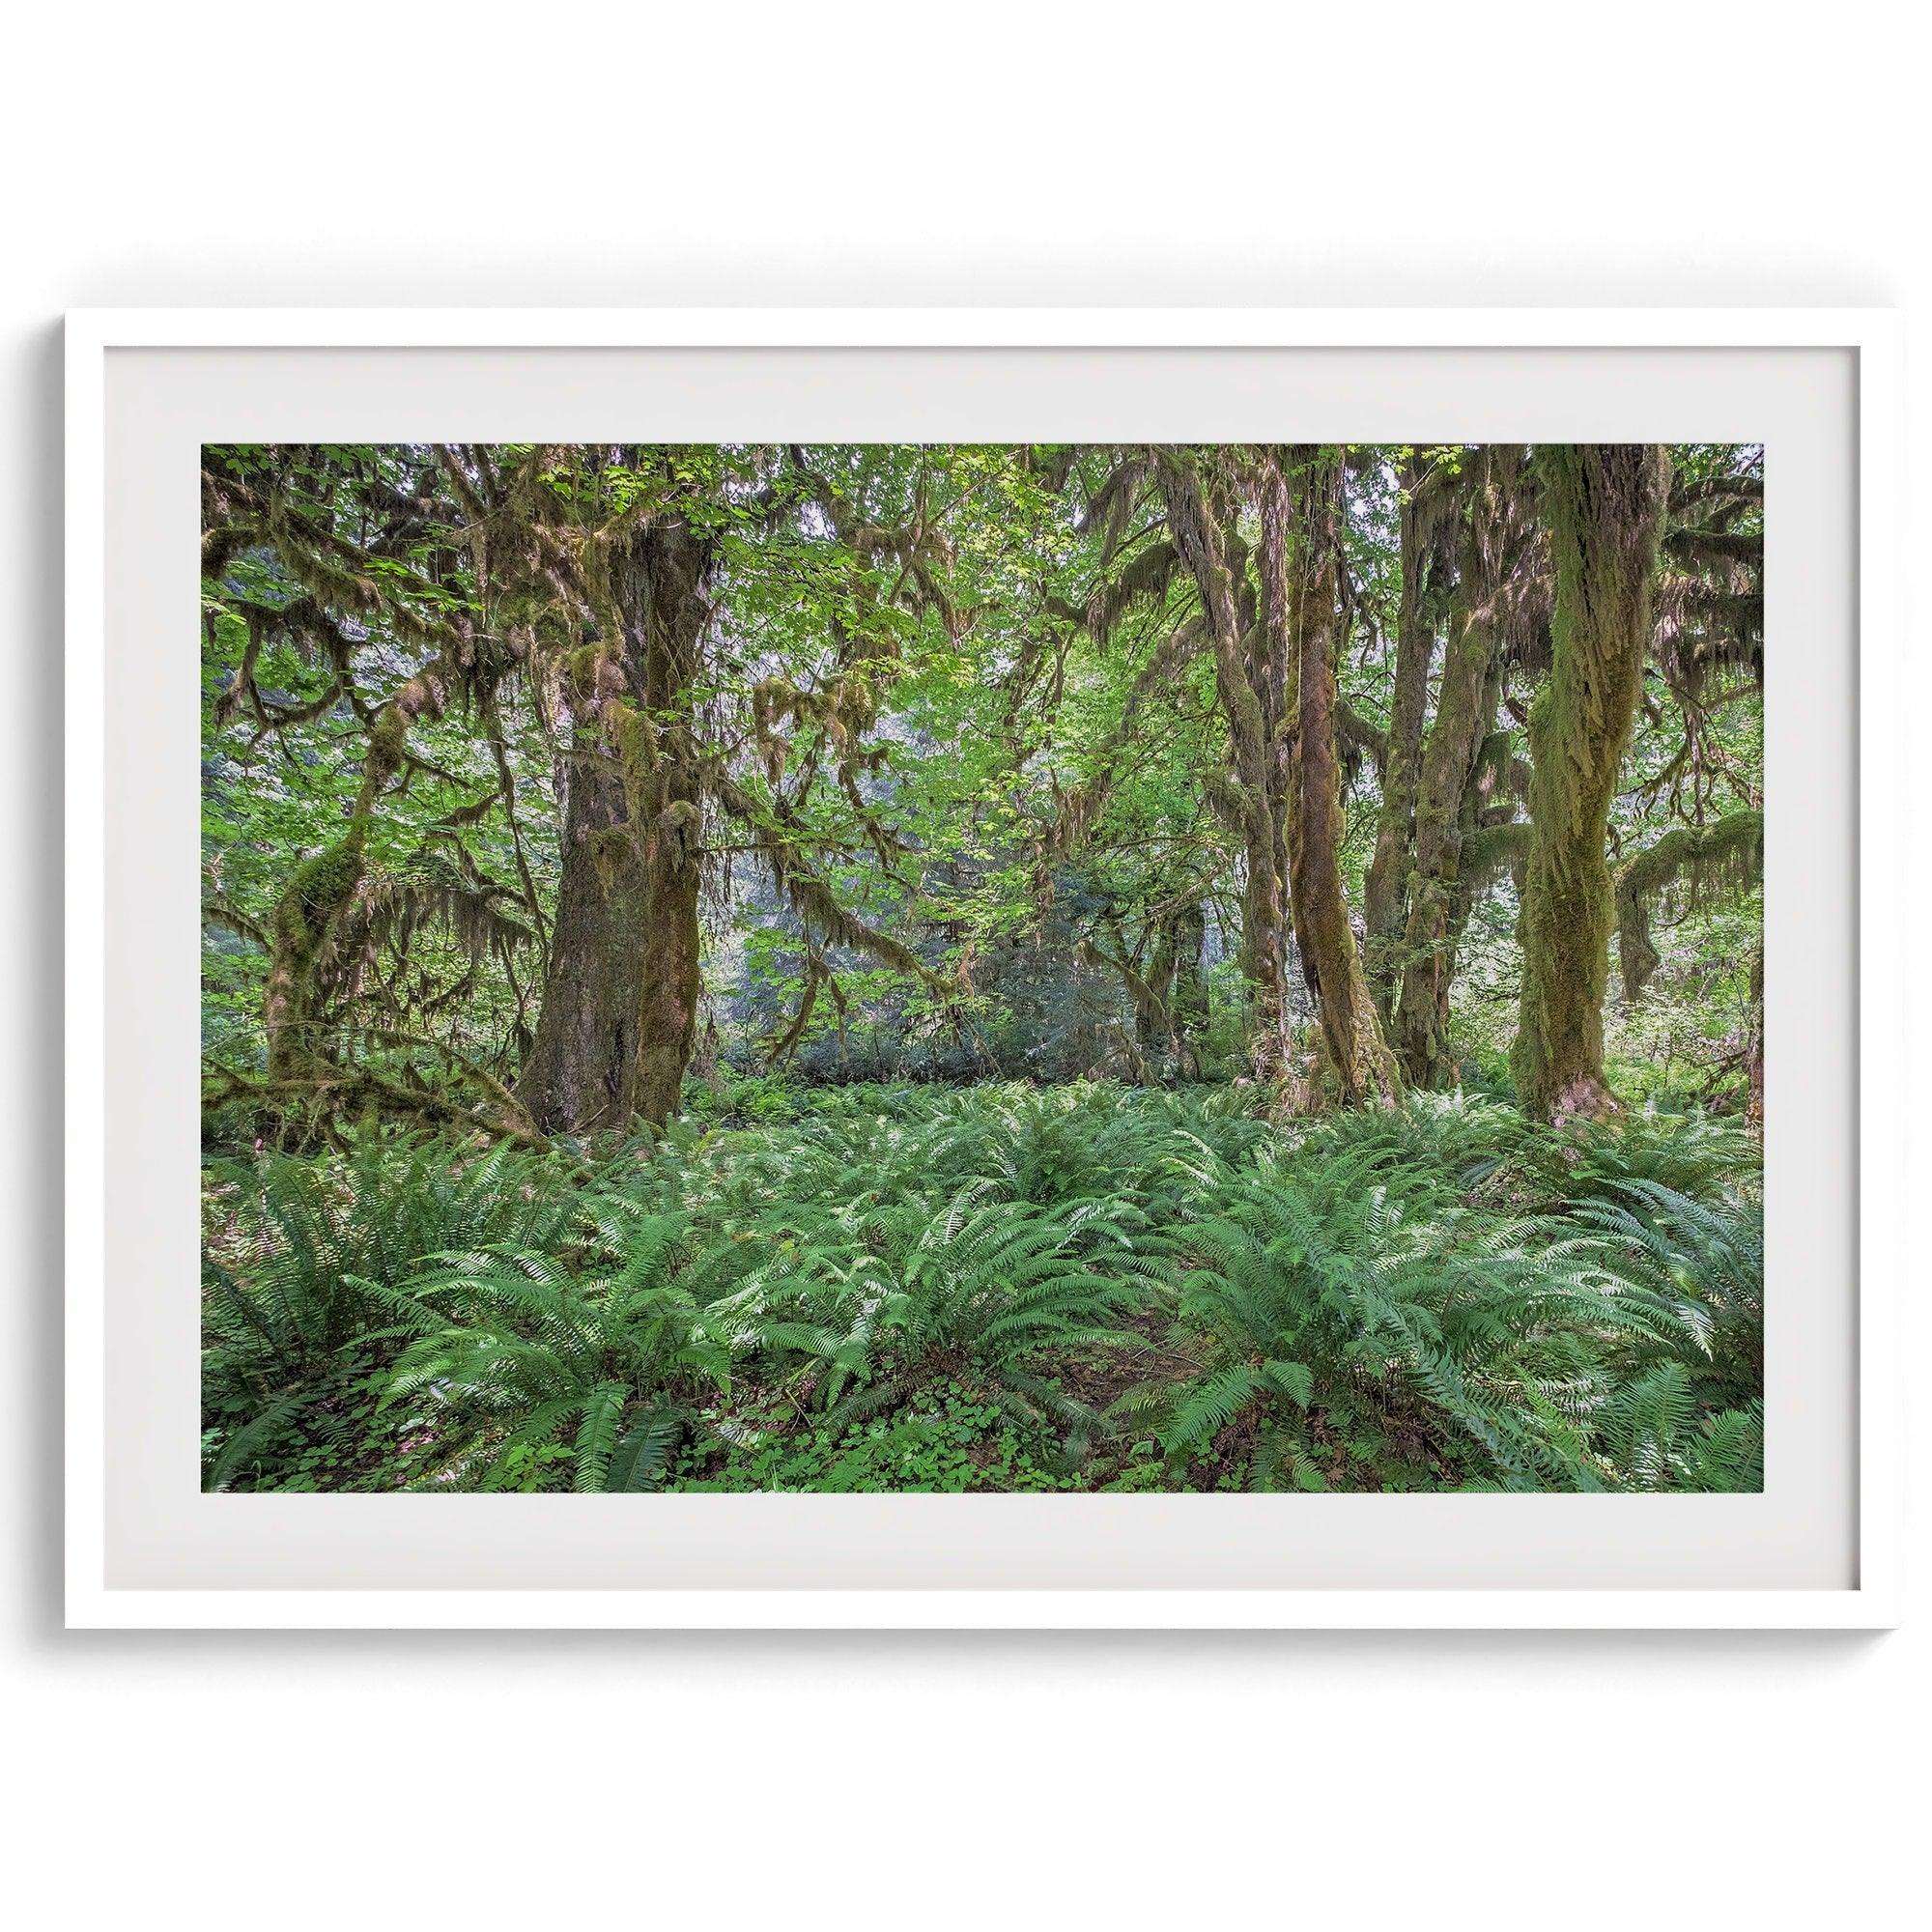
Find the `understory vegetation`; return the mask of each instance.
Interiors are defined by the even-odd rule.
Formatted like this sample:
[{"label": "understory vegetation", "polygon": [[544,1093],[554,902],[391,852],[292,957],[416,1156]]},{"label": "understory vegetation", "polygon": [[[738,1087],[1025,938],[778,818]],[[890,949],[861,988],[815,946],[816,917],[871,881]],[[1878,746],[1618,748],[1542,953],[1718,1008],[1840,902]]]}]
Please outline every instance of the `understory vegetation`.
[{"label": "understory vegetation", "polygon": [[578,1156],[367,1135],[347,1157],[274,1156],[209,1169],[206,1481],[231,1489],[550,1491],[1734,1490],[1761,1483],[1761,1221],[1751,1135],[1703,1116],[1646,1114],[1577,1135],[1532,1124],[1511,1106],[1474,1094],[1412,1095],[1400,1109],[1286,1125],[1256,1119],[1229,1090],[876,1086],[814,1091],[725,1080],[664,1135]]},{"label": "understory vegetation", "polygon": [[208,446],[202,471],[204,1481],[213,1491],[1707,1491],[1761,1486],[1765,452],[1756,444],[408,444]]}]

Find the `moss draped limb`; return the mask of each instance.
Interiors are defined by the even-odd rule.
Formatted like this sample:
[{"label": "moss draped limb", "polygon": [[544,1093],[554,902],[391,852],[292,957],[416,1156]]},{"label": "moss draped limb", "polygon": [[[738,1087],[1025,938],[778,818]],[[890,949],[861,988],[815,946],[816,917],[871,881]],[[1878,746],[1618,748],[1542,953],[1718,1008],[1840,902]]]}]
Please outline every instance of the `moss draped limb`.
[{"label": "moss draped limb", "polygon": [[1628,861],[1614,875],[1620,965],[1626,1001],[1637,1003],[1660,961],[1649,925],[1653,912],[1669,899],[1688,912],[1747,891],[1762,880],[1764,825],[1762,810],[1747,810],[1701,826],[1675,827]]}]

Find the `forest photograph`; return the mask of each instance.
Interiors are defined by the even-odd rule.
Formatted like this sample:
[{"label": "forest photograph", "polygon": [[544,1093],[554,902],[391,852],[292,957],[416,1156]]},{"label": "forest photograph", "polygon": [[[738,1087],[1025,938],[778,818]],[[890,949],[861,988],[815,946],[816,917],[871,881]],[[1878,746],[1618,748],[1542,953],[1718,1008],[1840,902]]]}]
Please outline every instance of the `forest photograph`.
[{"label": "forest photograph", "polygon": [[1751,444],[611,444],[207,445],[201,470],[202,1485],[212,1492],[1714,1492],[1763,1488],[1763,446]]}]

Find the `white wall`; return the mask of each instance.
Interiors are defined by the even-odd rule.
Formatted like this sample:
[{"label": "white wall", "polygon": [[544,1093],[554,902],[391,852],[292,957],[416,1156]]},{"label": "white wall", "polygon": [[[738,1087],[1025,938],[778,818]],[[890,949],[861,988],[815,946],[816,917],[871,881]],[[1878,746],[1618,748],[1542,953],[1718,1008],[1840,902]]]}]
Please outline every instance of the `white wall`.
[{"label": "white wall", "polygon": [[34,1924],[117,1923],[173,1897],[204,1925],[491,1926],[605,1907],[604,1922],[814,1920],[912,1925],[1102,1918],[1134,1925],[1314,1916],[1324,1924],[1745,1923],[1792,1914],[1877,1923],[1883,1886],[1910,1884],[1931,1638],[1917,1627],[1888,1637],[1034,1638],[64,1637],[57,1608],[58,976],[59,312],[80,303],[1279,302],[1904,303],[1922,348],[1928,297],[1920,81],[1888,7],[1435,5],[1196,6],[620,5],[186,5],[40,8],[11,22],[4,156],[5,444],[0,575],[9,601],[4,823],[33,825],[6,898],[29,919],[0,962],[12,1093],[0,1220],[19,1233],[5,1296],[5,1492],[18,1550],[1,1653],[10,1764],[23,1776],[8,1879],[49,1888]]}]

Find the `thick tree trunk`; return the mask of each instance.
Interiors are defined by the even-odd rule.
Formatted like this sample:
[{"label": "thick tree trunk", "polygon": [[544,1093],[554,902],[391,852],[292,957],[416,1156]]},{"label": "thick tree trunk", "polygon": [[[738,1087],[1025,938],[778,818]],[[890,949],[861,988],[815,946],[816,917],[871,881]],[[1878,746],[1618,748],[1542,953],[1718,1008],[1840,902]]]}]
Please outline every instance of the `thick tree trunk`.
[{"label": "thick tree trunk", "polygon": [[642,992],[645,877],[641,854],[630,834],[623,770],[595,721],[580,709],[574,730],[574,749],[566,765],[560,876],[551,960],[534,1040],[522,1068],[516,1097],[544,1131],[586,1131],[628,1124],[628,1094]]},{"label": "thick tree trunk", "polygon": [[1400,1096],[1401,1082],[1360,964],[1340,868],[1343,828],[1335,718],[1338,618],[1336,569],[1342,470],[1338,449],[1297,445],[1288,456],[1293,472],[1293,495],[1277,465],[1266,466],[1263,489],[1264,625],[1272,631],[1281,619],[1283,579],[1293,577],[1289,610],[1295,721],[1288,847],[1290,896],[1302,969],[1320,1019],[1325,1063],[1344,1105],[1391,1104]]},{"label": "thick tree trunk", "polygon": [[1404,499],[1400,526],[1402,582],[1393,701],[1382,773],[1382,797],[1374,854],[1364,881],[1365,964],[1373,995],[1385,1017],[1392,1013],[1406,916],[1421,753],[1435,634],[1426,607],[1436,556],[1439,511],[1412,456],[1403,468]]},{"label": "thick tree trunk", "polygon": [[630,1100],[634,1113],[660,1126],[678,1110],[683,1077],[695,1044],[700,982],[698,906],[702,846],[702,782],[693,717],[700,640],[709,610],[700,589],[708,562],[707,549],[682,519],[649,526],[630,554],[630,584],[623,587],[626,611],[642,610],[643,709],[629,713],[620,727],[633,833],[639,842],[645,874],[642,975]]},{"label": "thick tree trunk", "polygon": [[696,1037],[700,944],[697,915],[701,854],[701,773],[694,728],[693,693],[706,607],[700,591],[708,551],[681,519],[645,525],[610,560],[610,637],[601,641],[579,697],[577,740],[567,804],[561,886],[551,970],[534,1043],[519,1086],[519,1098],[542,1127],[576,1131],[627,1126],[637,1116],[660,1126],[675,1112]]},{"label": "thick tree trunk", "polygon": [[1195,578],[1215,660],[1218,696],[1228,718],[1246,870],[1241,956],[1250,998],[1250,1052],[1256,1079],[1272,1082],[1286,1077],[1290,1065],[1291,1023],[1287,993],[1288,912],[1284,837],[1286,755],[1282,727],[1284,656],[1280,649],[1254,659],[1244,652],[1236,587],[1220,525],[1192,462],[1180,454],[1162,452],[1160,474],[1175,549]]},{"label": "thick tree trunk", "polygon": [[1634,719],[1651,624],[1656,569],[1668,484],[1668,461],[1661,445],[1550,445],[1544,450],[1546,502],[1556,578],[1551,671],[1531,712],[1530,843],[1520,919],[1524,957],[1520,1031],[1511,1061],[1520,1103],[1526,1113],[1555,1122],[1614,1111],[1617,1104],[1604,1078],[1602,1015],[1615,902],[1605,844],[1610,803]]},{"label": "thick tree trunk", "polygon": [[1143,983],[1151,998],[1134,997],[1134,1032],[1143,1057],[1151,1061],[1174,1048],[1176,1029],[1174,999],[1177,966],[1174,920],[1163,920],[1155,936],[1151,963]]}]

